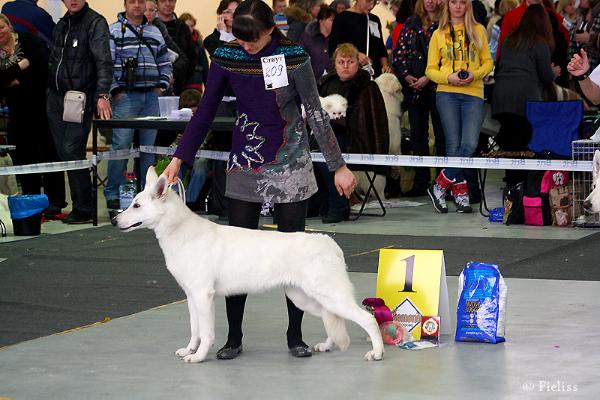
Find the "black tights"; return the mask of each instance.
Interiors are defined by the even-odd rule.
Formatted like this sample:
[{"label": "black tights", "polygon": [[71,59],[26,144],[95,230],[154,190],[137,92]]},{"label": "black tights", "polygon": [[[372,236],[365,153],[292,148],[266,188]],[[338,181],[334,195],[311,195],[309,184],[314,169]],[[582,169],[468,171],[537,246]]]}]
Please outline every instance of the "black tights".
[{"label": "black tights", "polygon": [[[306,201],[275,204],[275,213],[278,219],[278,232],[296,232],[305,230],[306,208]],[[229,204],[229,225],[250,229],[258,229],[261,208],[261,204],[228,198]],[[242,341],[242,322],[247,294],[226,297],[226,307],[229,330],[227,342],[228,347],[238,347]],[[287,333],[287,343],[289,348],[302,344],[302,337],[301,326],[303,315],[303,311],[296,307],[290,299],[286,297],[289,323]]]}]

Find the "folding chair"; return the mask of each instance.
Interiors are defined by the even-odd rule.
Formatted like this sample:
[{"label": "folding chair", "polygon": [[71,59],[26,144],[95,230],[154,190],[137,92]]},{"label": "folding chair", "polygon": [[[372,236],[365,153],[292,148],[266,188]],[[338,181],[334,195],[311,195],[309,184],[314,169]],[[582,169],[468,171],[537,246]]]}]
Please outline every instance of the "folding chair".
[{"label": "folding chair", "polygon": [[[574,100],[572,101],[558,101],[554,102],[534,101],[528,102],[526,106],[526,116],[532,127],[532,137],[528,145],[529,151],[519,151],[515,152],[503,151],[493,151],[484,156],[491,157],[519,158],[564,159],[570,159],[572,155],[572,141],[579,139],[580,127],[583,117],[583,100]],[[479,176],[482,193],[482,200],[480,204],[480,214],[487,217],[483,210],[489,211],[484,194],[486,174],[485,169]]]},{"label": "folding chair", "polygon": [[541,158],[554,158],[559,159],[563,158],[570,159],[572,156],[572,141],[579,139],[580,126],[583,119],[583,100],[575,100],[573,101],[543,102],[528,102],[526,110],[527,117],[533,129],[532,138],[527,147]]},{"label": "folding chair", "polygon": [[[369,216],[375,216],[382,217],[386,215],[386,210],[382,200],[374,185],[376,176],[378,171],[376,170],[372,170],[360,169],[365,175],[369,183],[369,185],[365,194],[362,201],[360,210],[349,219],[353,221],[359,219],[362,215]],[[381,213],[365,213],[364,210],[369,200],[372,191],[375,196],[381,209]],[[356,167],[351,170],[357,171]]]}]

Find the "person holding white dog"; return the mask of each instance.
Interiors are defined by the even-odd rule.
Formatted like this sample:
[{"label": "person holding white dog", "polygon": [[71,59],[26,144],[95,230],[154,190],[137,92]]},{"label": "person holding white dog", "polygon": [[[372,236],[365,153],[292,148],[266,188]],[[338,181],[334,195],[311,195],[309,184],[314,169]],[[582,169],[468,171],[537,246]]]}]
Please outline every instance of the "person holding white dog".
[{"label": "person holding white dog", "polygon": [[[326,114],[321,107],[309,58],[303,48],[284,37],[276,27],[271,9],[264,1],[246,0],[234,12],[233,33],[237,39],[217,49],[213,55],[204,97],[187,128],[171,162],[163,173],[170,182],[175,182],[182,162],[192,165],[195,153],[206,137],[226,88],[230,86],[237,97],[238,117],[234,127],[232,149],[228,161],[226,195],[229,199],[229,225],[257,230],[261,207],[264,202],[274,203],[278,221],[278,230],[284,232],[304,231],[307,200],[317,189],[310,157],[307,132],[296,102],[298,96],[305,107],[308,121],[325,157],[329,170],[335,172],[335,181],[338,192],[349,197],[356,184],[355,178],[346,166]],[[227,342],[217,353],[218,359],[233,359],[242,352],[242,322],[246,295],[226,297],[229,332]],[[302,340],[301,324],[304,313],[287,298],[289,322],[287,333],[287,345],[294,357],[310,357],[313,351]],[[281,268],[285,268],[285,260],[281,259]]]}]

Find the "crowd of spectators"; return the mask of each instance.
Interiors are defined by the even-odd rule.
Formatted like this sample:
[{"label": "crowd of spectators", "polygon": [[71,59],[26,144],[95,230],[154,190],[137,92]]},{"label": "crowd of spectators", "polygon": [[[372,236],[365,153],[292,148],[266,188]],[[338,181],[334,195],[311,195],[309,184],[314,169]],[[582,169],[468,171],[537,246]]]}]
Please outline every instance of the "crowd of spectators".
[{"label": "crowd of spectators", "polygon": [[[524,112],[527,101],[551,100],[558,87],[576,91],[591,105],[566,66],[585,49],[585,64],[591,72],[600,62],[600,0],[522,0],[496,0],[494,4],[477,0],[336,0],[328,4],[318,0],[272,0],[272,17],[278,33],[303,47],[310,58],[313,76],[321,96],[340,94],[348,99],[347,118],[331,123],[343,151],[381,153],[393,132],[389,132],[384,103],[378,88],[371,80],[385,73],[394,73],[402,87],[402,110],[408,114],[410,153],[421,156],[429,155],[471,157],[477,150],[486,105],[501,125],[496,141],[503,150],[525,150],[532,131]],[[14,154],[15,164],[84,159],[92,118],[123,118],[158,114],[158,97],[193,90],[202,93],[207,87],[209,60],[219,48],[237,39],[232,29],[233,17],[242,0],[221,0],[216,10],[217,23],[213,32],[204,38],[196,29],[196,19],[189,13],[175,14],[177,0],[124,0],[124,9],[109,27],[105,18],[90,8],[86,0],[63,0],[68,12],[56,23],[34,0],[14,0],[4,5],[0,19],[0,91],[9,105],[8,141],[18,146]],[[478,187],[469,171],[454,168],[438,171],[433,181],[430,168],[416,168],[412,189],[401,193],[406,196],[430,196],[436,212],[447,213],[446,199],[453,199],[458,212],[471,212],[471,203],[479,201]],[[55,218],[67,206],[62,174],[33,174],[19,177],[23,193],[45,192],[51,198],[46,218]],[[62,221],[69,223],[91,222],[91,180],[86,171],[68,171],[73,212]],[[331,173],[315,164],[323,176],[321,216],[324,222],[338,222],[348,218],[350,203],[337,193]],[[209,162],[212,187],[210,196],[214,211],[225,218],[228,210],[226,191],[227,162]],[[105,195],[108,209],[118,208],[118,188],[125,178],[126,160],[110,161]],[[72,90],[85,94],[83,116],[80,122],[68,122],[63,118],[65,94]],[[235,91],[226,85],[216,113],[220,116],[236,117],[239,113]],[[174,137],[143,130],[138,132],[140,144],[168,145]],[[127,149],[133,141],[134,131],[115,129],[112,136],[112,149]],[[231,132],[213,132],[211,148],[226,151],[231,148]],[[395,20],[382,22],[372,11],[379,2],[389,7]],[[521,179],[518,173],[506,172],[507,185]],[[151,154],[141,158],[142,170],[155,161]],[[351,143],[370,143],[377,146],[357,149]]]}]

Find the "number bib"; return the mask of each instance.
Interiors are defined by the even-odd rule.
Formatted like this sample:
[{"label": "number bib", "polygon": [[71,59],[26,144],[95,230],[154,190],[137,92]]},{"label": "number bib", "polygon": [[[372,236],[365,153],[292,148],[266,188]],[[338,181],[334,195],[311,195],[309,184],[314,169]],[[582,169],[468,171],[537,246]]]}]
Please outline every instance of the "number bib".
[{"label": "number bib", "polygon": [[286,66],[285,58],[284,54],[261,57],[263,76],[266,90],[272,90],[287,86],[289,84]]}]

